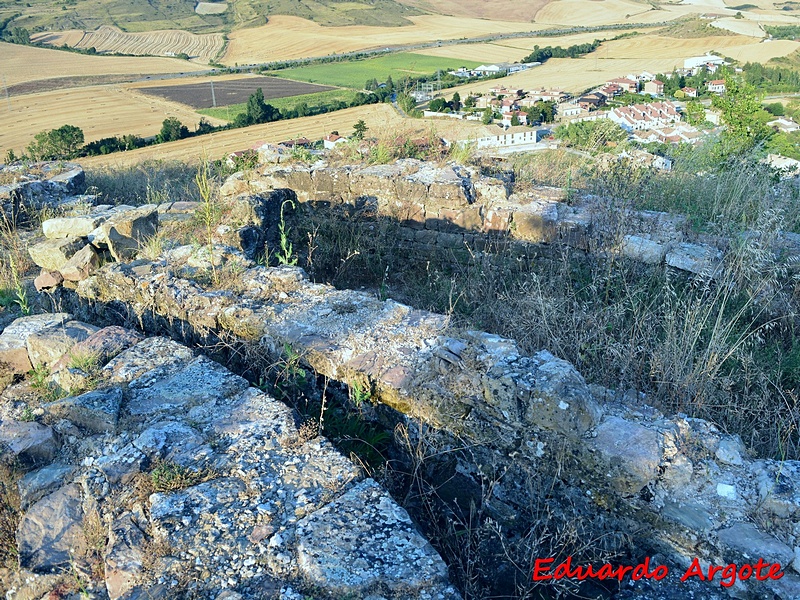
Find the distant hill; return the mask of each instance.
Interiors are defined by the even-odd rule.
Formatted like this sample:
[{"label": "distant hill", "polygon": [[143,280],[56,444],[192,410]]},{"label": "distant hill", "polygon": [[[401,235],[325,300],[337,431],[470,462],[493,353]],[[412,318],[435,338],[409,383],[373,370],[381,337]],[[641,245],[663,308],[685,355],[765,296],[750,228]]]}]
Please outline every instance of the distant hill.
[{"label": "distant hill", "polygon": [[77,30],[93,31],[104,25],[114,26],[125,32],[139,32],[157,30],[183,30],[195,33],[225,32],[235,28],[256,26],[265,24],[270,15],[293,15],[312,20],[320,24],[333,26],[352,25],[400,26],[410,24],[406,17],[421,14],[423,10],[391,0],[303,0],[232,0],[228,2],[197,2],[189,0],[33,0],[26,4],[0,0],[0,22],[9,30],[14,27],[23,27],[31,32]]}]

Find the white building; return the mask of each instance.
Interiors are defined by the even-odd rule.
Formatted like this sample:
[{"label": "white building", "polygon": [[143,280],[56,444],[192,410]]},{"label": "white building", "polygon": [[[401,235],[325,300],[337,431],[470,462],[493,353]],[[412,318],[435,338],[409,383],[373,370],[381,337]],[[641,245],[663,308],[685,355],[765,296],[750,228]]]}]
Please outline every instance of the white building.
[{"label": "white building", "polygon": [[705,65],[710,64],[720,66],[725,64],[724,59],[709,53],[704,56],[688,58],[684,60],[684,69],[688,69],[693,70]]},{"label": "white building", "polygon": [[671,102],[656,102],[647,104],[639,104],[620,107],[610,111],[608,118],[630,132],[640,130],[654,129],[667,126],[680,121],[681,117],[675,105]]}]

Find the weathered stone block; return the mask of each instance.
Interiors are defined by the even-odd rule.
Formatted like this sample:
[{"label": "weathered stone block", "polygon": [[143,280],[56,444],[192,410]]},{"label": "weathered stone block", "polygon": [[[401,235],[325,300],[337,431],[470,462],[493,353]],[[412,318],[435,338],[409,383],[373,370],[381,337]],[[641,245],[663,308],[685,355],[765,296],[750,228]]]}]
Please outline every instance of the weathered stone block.
[{"label": "weathered stone block", "polygon": [[34,285],[37,291],[42,292],[40,291],[51,289],[57,287],[65,280],[59,271],[53,271],[43,270],[34,280]]},{"label": "weathered stone block", "polygon": [[73,358],[85,359],[90,357],[96,360],[98,366],[102,366],[126,349],[143,340],[144,336],[135,331],[118,326],[110,326],[98,330],[76,344],[63,356],[51,366],[51,371],[56,372],[68,366]]},{"label": "weathered stone block", "polygon": [[57,490],[62,486],[64,481],[75,469],[73,466],[55,463],[27,473],[19,480],[17,485],[20,497],[20,505],[23,511],[45,496]]},{"label": "weathered stone block", "polygon": [[79,426],[96,433],[113,432],[116,428],[123,397],[121,389],[116,387],[87,392],[75,397],[71,397],[45,404],[42,408],[48,413],[58,418],[64,418]]},{"label": "weathered stone block", "polygon": [[463,209],[440,209],[438,213],[438,220],[439,230],[447,232],[466,231],[478,231],[482,229],[483,225],[483,207],[480,205],[474,205]]},{"label": "weathered stone block", "polygon": [[28,251],[31,258],[35,264],[45,269],[52,271],[58,271],[83,247],[84,243],[77,237],[66,237],[57,239],[48,239],[29,247]]},{"label": "weathered stone block", "polygon": [[666,246],[651,240],[637,236],[631,235],[625,235],[620,244],[620,252],[624,257],[650,264],[657,264],[663,261],[666,254]]},{"label": "weathered stone block", "polygon": [[85,541],[82,525],[83,515],[80,486],[72,484],[63,487],[40,500],[29,509],[22,518],[17,529],[17,542],[20,566],[36,573],[47,573],[68,569],[74,556],[82,556],[85,546]]},{"label": "weathered stone block", "polygon": [[71,259],[59,269],[64,280],[76,282],[85,279],[98,268],[100,260],[97,250],[91,245],[87,244],[83,248],[73,255]]},{"label": "weathered stone block", "polygon": [[[348,594],[362,595],[379,586],[408,597],[416,597],[419,591],[448,586],[447,567],[438,554],[417,531],[406,511],[395,503],[391,496],[371,479],[366,479],[336,500],[301,520],[297,526],[297,560],[301,575],[308,581],[330,595],[337,596]],[[392,560],[386,561],[386,548],[392,548]]]},{"label": "weathered stone block", "polygon": [[52,428],[36,422],[22,422],[10,420],[5,420],[0,423],[0,442],[5,445],[12,454],[29,464],[46,464],[52,462],[58,449],[56,439]]},{"label": "weathered stone block", "polygon": [[26,342],[29,358],[34,367],[45,366],[49,369],[60,359],[68,353],[77,343],[85,340],[100,329],[96,327],[79,321],[69,321],[65,323],[52,326],[30,335]]},{"label": "weathered stone block", "polygon": [[627,421],[619,417],[610,417],[597,427],[597,436],[590,442],[610,468],[607,475],[612,487],[623,494],[635,494],[655,478],[657,469],[661,461],[662,453],[658,433],[633,422]]},{"label": "weathered stone block", "polygon": [[666,255],[666,263],[670,266],[678,269],[705,276],[712,276],[719,266],[721,258],[721,252],[715,248],[709,246],[686,243],[681,243],[672,248]]},{"label": "weathered stone block", "polygon": [[39,315],[33,315],[19,318],[8,325],[0,336],[0,362],[5,363],[14,373],[27,373],[32,367],[28,354],[27,343],[28,337],[35,333],[52,326],[63,323],[72,317],[66,313],[48,313]]},{"label": "weathered stone block", "polygon": [[86,237],[95,229],[108,218],[108,214],[103,212],[94,212],[93,214],[80,216],[55,218],[44,221],[42,225],[44,236],[49,239],[53,239],[77,237]]},{"label": "weathered stone block", "polygon": [[143,243],[148,239],[155,235],[158,227],[158,211],[156,205],[147,205],[133,209],[118,211],[113,214],[99,226],[88,234],[89,241],[98,248],[108,248],[115,260],[120,261],[128,260],[134,257]]},{"label": "weathered stone block", "polygon": [[134,522],[130,513],[126,513],[114,521],[109,528],[109,539],[105,556],[105,583],[110,600],[117,600],[122,597],[136,586],[143,571],[146,552],[144,534]]},{"label": "weathered stone block", "polygon": [[547,243],[552,242],[558,238],[558,214],[557,205],[552,203],[532,203],[525,206],[513,209],[511,228],[513,237],[536,243]]}]

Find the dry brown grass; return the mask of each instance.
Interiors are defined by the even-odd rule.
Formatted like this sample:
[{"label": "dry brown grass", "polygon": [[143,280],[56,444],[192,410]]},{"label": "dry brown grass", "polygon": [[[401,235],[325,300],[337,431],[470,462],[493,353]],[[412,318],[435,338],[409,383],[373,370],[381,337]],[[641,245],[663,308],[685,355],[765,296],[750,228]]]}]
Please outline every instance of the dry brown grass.
[{"label": "dry brown grass", "polygon": [[66,45],[77,48],[86,49],[93,47],[99,52],[117,52],[127,54],[165,56],[167,52],[188,54],[192,58],[198,58],[207,62],[215,58],[224,45],[223,35],[218,33],[198,35],[184,31],[170,30],[163,30],[140,33],[128,33],[111,26],[104,26],[95,31],[86,31],[44,32],[32,36],[33,41],[57,46]]},{"label": "dry brown grass", "polygon": [[459,18],[436,15],[409,17],[414,22],[413,26],[390,28],[367,26],[324,27],[310,21],[296,17],[284,16],[271,17],[268,24],[261,27],[240,30],[231,34],[228,48],[221,62],[231,65],[316,56],[403,44],[417,43],[520,31],[533,31],[541,28],[534,24]]},{"label": "dry brown grass", "polygon": [[130,74],[134,79],[150,74],[193,72],[207,68],[178,59],[168,58],[95,56],[4,43],[0,42],[0,63],[2,67],[0,74],[4,75],[8,85],[59,77],[93,75]]}]

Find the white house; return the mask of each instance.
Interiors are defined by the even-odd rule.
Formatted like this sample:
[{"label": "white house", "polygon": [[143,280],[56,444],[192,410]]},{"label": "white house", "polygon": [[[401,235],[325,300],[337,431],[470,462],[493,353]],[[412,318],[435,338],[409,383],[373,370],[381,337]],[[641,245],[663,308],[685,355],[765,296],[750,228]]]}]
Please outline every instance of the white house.
[{"label": "white house", "polygon": [[723,94],[725,91],[725,80],[713,80],[708,82],[707,87],[708,91],[712,93],[719,94]]},{"label": "white house", "polygon": [[339,144],[347,142],[347,138],[339,135],[335,131],[323,137],[323,145],[325,149],[331,149],[335,148]]},{"label": "white house", "polygon": [[608,118],[630,132],[638,130],[654,129],[667,126],[680,121],[680,114],[673,102],[657,102],[646,104],[639,104],[620,107],[610,111]]}]

